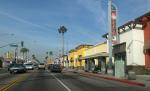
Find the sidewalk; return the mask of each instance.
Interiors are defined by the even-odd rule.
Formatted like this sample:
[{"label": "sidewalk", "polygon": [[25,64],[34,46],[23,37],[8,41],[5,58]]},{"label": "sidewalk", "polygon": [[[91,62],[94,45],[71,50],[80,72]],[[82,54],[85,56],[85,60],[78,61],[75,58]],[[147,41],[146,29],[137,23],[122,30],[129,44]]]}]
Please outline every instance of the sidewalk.
[{"label": "sidewalk", "polygon": [[116,81],[128,84],[132,85],[143,86],[150,87],[150,75],[136,75],[136,80],[128,80],[127,78],[123,79],[117,78],[114,76],[109,75],[105,74],[99,73],[85,72],[84,70],[80,70],[68,69],[64,69],[67,71],[75,73],[78,73],[83,76],[88,77],[93,77],[109,80]]},{"label": "sidewalk", "polygon": [[0,68],[0,74],[7,73],[8,73],[8,69],[6,68]]}]

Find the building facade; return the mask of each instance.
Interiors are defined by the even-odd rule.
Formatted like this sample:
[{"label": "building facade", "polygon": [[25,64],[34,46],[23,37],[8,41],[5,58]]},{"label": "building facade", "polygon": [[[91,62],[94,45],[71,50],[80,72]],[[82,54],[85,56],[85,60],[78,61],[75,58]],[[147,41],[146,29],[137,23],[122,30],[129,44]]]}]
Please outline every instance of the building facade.
[{"label": "building facade", "polygon": [[139,23],[143,25],[143,27],[142,27],[144,31],[144,47],[143,51],[145,55],[145,68],[150,69],[150,12],[147,13],[135,19],[135,22]]},{"label": "building facade", "polygon": [[69,66],[73,68],[82,69],[86,68],[85,67],[85,59],[84,61],[85,54],[85,50],[91,47],[93,45],[82,44],[78,46],[74,49],[70,51],[68,56],[69,62]]},{"label": "building facade", "polygon": [[94,72],[99,71],[100,71],[104,73],[106,72],[106,67],[107,61],[106,60],[108,56],[107,49],[107,43],[105,42],[103,43],[102,43],[92,46],[92,47],[85,50],[85,58],[84,56],[85,62],[85,70],[88,71],[96,71]]},{"label": "building facade", "polygon": [[[121,62],[125,65],[124,66],[123,68],[118,68],[121,69],[125,72],[123,73],[128,73],[128,71],[132,70],[136,72],[138,74],[140,74],[145,65],[145,58],[143,53],[144,39],[144,32],[142,28],[142,25],[137,23],[133,21],[131,21],[123,25],[118,28],[119,38],[119,44],[121,49],[119,50],[115,50],[115,48],[119,49],[119,45],[118,48],[116,44],[114,47],[114,54],[116,62],[118,62],[117,60],[123,61]],[[116,71],[118,69],[117,67]]]},{"label": "building facade", "polygon": [[69,63],[69,67],[72,68],[76,67],[75,58],[76,50],[72,49],[74,50],[70,50],[68,56]]},{"label": "building facade", "polygon": [[[134,21],[131,21],[119,27],[118,28],[118,32],[119,42],[117,44],[113,45],[113,51],[114,63],[113,61],[115,75],[118,77],[124,77],[128,72],[129,71],[134,71],[138,74],[140,74],[143,70],[145,66],[145,57],[143,53],[144,39],[144,30],[142,29],[143,25]],[[108,44],[108,34],[103,35],[107,40],[107,46]]]}]

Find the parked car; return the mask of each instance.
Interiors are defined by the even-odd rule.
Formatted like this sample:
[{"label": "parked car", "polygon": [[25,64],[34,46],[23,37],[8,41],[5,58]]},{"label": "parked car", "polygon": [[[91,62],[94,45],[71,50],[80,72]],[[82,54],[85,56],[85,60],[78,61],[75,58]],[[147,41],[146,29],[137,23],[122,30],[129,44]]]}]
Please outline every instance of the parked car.
[{"label": "parked car", "polygon": [[15,64],[10,64],[8,67],[8,71],[10,71],[10,68]]},{"label": "parked car", "polygon": [[44,63],[40,63],[38,66],[38,69],[45,69],[45,64]]},{"label": "parked car", "polygon": [[38,69],[38,64],[33,64],[34,69]]},{"label": "parked car", "polygon": [[24,65],[22,64],[12,64],[10,68],[9,67],[9,71],[12,75],[12,73],[22,73],[26,72],[26,69]]},{"label": "parked car", "polygon": [[24,64],[26,69],[29,70],[33,70],[34,69],[34,65],[31,63],[28,63]]},{"label": "parked car", "polygon": [[60,64],[53,64],[52,66],[51,64],[50,71],[53,72],[60,72],[61,74],[62,69]]}]

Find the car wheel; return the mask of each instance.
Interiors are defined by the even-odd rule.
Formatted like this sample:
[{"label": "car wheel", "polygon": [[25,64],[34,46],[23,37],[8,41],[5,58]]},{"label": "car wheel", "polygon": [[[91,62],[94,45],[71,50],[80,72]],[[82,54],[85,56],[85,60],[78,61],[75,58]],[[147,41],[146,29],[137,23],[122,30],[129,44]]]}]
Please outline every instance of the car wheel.
[{"label": "car wheel", "polygon": [[12,74],[14,72],[10,71],[9,73]]}]

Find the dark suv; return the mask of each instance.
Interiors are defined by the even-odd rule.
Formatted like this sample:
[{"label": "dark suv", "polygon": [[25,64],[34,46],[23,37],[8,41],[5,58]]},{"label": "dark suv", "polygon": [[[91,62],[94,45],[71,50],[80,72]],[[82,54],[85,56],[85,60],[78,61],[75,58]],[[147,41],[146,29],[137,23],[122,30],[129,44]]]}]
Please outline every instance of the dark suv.
[{"label": "dark suv", "polygon": [[57,72],[61,73],[62,69],[60,64],[52,64],[50,68],[50,71],[53,72]]}]

